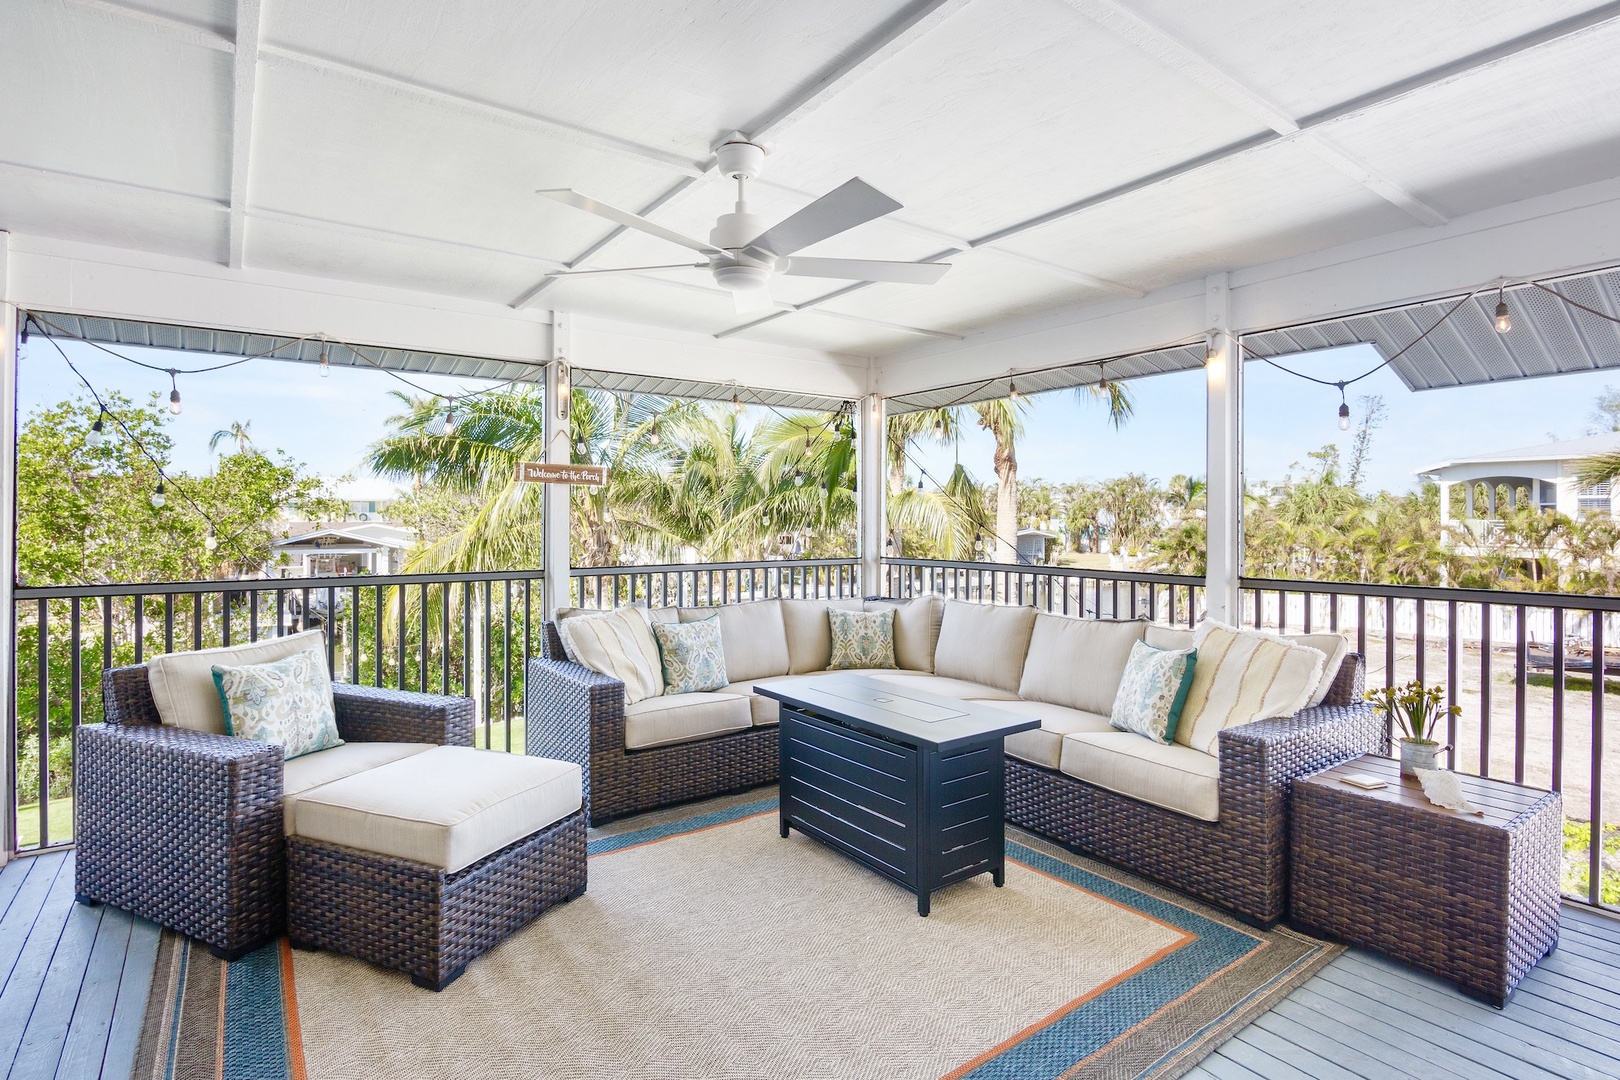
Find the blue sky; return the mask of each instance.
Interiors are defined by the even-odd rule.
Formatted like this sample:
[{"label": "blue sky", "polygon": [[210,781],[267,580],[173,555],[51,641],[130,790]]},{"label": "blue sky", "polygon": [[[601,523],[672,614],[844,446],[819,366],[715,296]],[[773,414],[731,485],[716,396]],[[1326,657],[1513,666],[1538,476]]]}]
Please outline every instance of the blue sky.
[{"label": "blue sky", "polygon": [[[209,437],[235,420],[249,422],[257,445],[282,449],[324,476],[369,476],[361,464],[368,446],[384,434],[387,418],[401,408],[388,391],[405,387],[377,370],[335,367],[322,379],[313,365],[257,360],[225,371],[179,377],[184,411],[170,423],[176,467],[192,473],[210,468]],[[1390,411],[1373,441],[1369,478],[1372,487],[1400,491],[1412,487],[1415,469],[1457,455],[1536,444],[1585,434],[1595,397],[1609,384],[1620,385],[1620,372],[1586,374],[1442,391],[1411,393],[1387,367],[1358,382],[1346,392],[1358,420],[1360,395],[1383,395]],[[1034,396],[1019,449],[1020,477],[1056,481],[1101,479],[1139,471],[1163,481],[1176,473],[1204,473],[1204,382],[1201,370],[1134,381],[1135,415],[1118,432],[1108,426],[1104,407],[1066,391]],[[1250,479],[1280,479],[1290,466],[1327,442],[1337,442],[1346,458],[1353,433],[1337,430],[1338,391],[1312,384],[1251,360],[1245,372],[1245,467]],[[20,407],[24,416],[82,388],[50,343],[37,338],[25,347],[19,374]],[[116,389],[141,402],[154,390],[167,398],[168,376],[123,362],[81,343],[63,342],[63,348],[99,390]],[[1370,347],[1357,346],[1282,361],[1289,366],[1329,381],[1356,377],[1379,364]],[[970,425],[959,449],[961,461],[982,480],[992,477],[992,439]],[[211,357],[115,345],[118,352],[164,366],[202,367]],[[924,446],[916,454],[934,478],[946,477],[955,460],[952,451]],[[409,376],[424,387],[447,394],[482,386],[476,380]]]}]

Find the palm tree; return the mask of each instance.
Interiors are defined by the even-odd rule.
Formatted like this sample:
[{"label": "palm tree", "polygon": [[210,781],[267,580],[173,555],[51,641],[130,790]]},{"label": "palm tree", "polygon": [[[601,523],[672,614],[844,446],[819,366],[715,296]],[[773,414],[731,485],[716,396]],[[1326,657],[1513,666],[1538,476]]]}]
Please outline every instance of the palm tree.
[{"label": "palm tree", "polygon": [[235,441],[238,453],[247,453],[252,447],[250,433],[251,421],[233,421],[229,428],[217,430],[211,437],[209,443],[210,452],[215,452],[222,442]]},{"label": "palm tree", "polygon": [[915,489],[905,483],[911,444],[924,439],[946,447],[959,441],[962,429],[960,409],[950,407],[897,414],[888,418],[885,454],[888,463],[889,495],[887,502],[888,547],[897,557],[907,553],[907,534],[916,534],[931,553],[945,559],[963,559],[971,555],[974,536],[967,507],[952,493],[950,481],[932,491],[924,489],[920,475]]},{"label": "palm tree", "polygon": [[995,444],[993,463],[997,479],[993,561],[1004,563],[1016,562],[1017,502],[1017,471],[1016,442],[1024,431],[1021,413],[1029,410],[1028,398],[1003,398],[977,403],[972,406],[979,426],[992,434]]}]

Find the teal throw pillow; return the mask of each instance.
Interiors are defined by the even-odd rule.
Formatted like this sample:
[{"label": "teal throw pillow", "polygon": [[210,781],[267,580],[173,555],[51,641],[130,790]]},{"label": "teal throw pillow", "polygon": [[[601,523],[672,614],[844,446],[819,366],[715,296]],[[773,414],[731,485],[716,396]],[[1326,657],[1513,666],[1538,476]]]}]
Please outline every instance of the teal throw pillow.
[{"label": "teal throw pillow", "polygon": [[1196,659],[1196,650],[1159,650],[1139,641],[1133,644],[1113,707],[1110,722],[1113,728],[1133,732],[1166,744],[1173,742],[1192,680]]},{"label": "teal throw pillow", "polygon": [[718,690],[728,685],[719,620],[717,615],[697,621],[682,623],[653,622],[651,627],[659,649],[665,684],[664,694],[668,695]]},{"label": "teal throw pillow", "polygon": [[870,612],[862,612],[828,608],[828,616],[832,642],[829,669],[897,669],[894,645],[894,608]]},{"label": "teal throw pillow", "polygon": [[343,744],[335,720],[332,686],[323,655],[311,649],[268,663],[238,666],[212,666],[212,673],[223,711],[227,735],[282,747],[287,760]]}]

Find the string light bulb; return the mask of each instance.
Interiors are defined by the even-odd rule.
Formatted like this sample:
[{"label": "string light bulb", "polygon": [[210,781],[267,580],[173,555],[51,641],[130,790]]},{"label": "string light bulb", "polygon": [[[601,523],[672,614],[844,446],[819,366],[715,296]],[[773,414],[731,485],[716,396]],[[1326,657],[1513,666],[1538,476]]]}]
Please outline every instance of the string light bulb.
[{"label": "string light bulb", "polygon": [[1347,401],[1344,396],[1346,383],[1340,382],[1336,384],[1341,393],[1341,404],[1338,410],[1338,426],[1341,431],[1348,431],[1351,425],[1350,416],[1350,410]]},{"label": "string light bulb", "polygon": [[207,552],[212,553],[217,550],[219,543],[214,527],[210,526],[203,541],[203,546]]},{"label": "string light bulb", "polygon": [[920,491],[924,490],[924,480],[922,476],[919,476],[916,487],[917,490]]},{"label": "string light bulb", "polygon": [[160,479],[150,497],[149,501],[154,509],[162,509],[166,503],[165,487],[163,481]]},{"label": "string light bulb", "polygon": [[173,415],[180,415],[182,411],[181,396],[177,386],[177,370],[171,368],[168,372],[171,376],[171,391],[168,408],[169,412]]},{"label": "string light bulb", "polygon": [[329,358],[329,349],[327,344],[323,341],[321,347],[319,359],[319,371],[320,377],[324,378],[329,377],[330,373]]},{"label": "string light bulb", "polygon": [[1009,387],[1008,396],[1009,400],[1016,401],[1021,400],[1022,394],[1018,390],[1015,382],[1009,381]]},{"label": "string light bulb", "polygon": [[1107,378],[1105,363],[1099,362],[1099,375],[1098,390],[1103,393],[1108,393],[1110,389],[1110,384]]},{"label": "string light bulb", "polygon": [[650,445],[654,447],[660,446],[661,438],[659,431],[657,414],[652,417],[650,433],[648,440]]},{"label": "string light bulb", "polygon": [[741,402],[739,393],[735,390],[734,391],[731,403],[733,414],[740,417],[743,411],[743,403]]},{"label": "string light bulb", "polygon": [[1508,306],[1506,303],[1504,293],[1505,286],[1499,286],[1499,296],[1494,315],[1494,327],[1497,333],[1505,335],[1512,329],[1512,321]]},{"label": "string light bulb", "polygon": [[456,426],[454,411],[455,399],[452,398],[447,400],[447,406],[444,421],[442,427],[442,435],[449,438],[455,434]]},{"label": "string light bulb", "polygon": [[105,441],[104,428],[104,419],[107,411],[103,408],[85,438],[85,445],[87,449],[94,450],[101,448]]}]

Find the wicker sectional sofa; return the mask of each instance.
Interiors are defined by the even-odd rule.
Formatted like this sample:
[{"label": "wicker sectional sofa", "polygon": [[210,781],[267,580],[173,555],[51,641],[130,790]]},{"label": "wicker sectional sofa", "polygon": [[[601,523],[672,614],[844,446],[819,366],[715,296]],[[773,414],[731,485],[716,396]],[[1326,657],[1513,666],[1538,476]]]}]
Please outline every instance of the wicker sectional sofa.
[{"label": "wicker sectional sofa", "polygon": [[[1042,720],[1042,728],[1009,737],[1006,748],[1007,820],[1221,906],[1258,925],[1271,925],[1286,913],[1289,781],[1383,745],[1384,729],[1372,707],[1359,700],[1365,667],[1359,654],[1346,654],[1315,690],[1316,703],[1295,714],[1224,729],[1209,753],[1110,729],[1107,717],[1133,640],[1168,648],[1190,646],[1191,634],[1137,622],[1107,622],[923,597],[896,606],[896,669],[869,674],[923,692],[990,704]],[[528,753],[578,762],[585,775],[585,803],[592,824],[661,806],[774,782],[777,774],[776,702],[751,692],[756,684],[825,670],[830,650],[826,607],[874,608],[891,600],[782,600],[693,609],[654,609],[651,619],[685,621],[719,615],[730,685],[715,693],[655,697],[626,708],[623,684],[568,659],[555,624],[547,624],[543,654],[529,663],[526,736]]]}]

